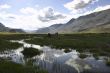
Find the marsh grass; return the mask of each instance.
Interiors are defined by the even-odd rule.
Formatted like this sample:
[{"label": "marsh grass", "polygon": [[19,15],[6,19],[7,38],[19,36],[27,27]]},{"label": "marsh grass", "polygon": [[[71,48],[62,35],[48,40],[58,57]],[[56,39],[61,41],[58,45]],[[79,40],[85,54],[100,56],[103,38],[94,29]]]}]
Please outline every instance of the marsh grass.
[{"label": "marsh grass", "polygon": [[[35,44],[43,46],[49,46],[53,48],[61,49],[65,49],[67,52],[69,48],[70,48],[74,49],[82,53],[83,52],[89,51],[89,52],[103,56],[102,55],[106,56],[104,55],[110,56],[110,34],[108,33],[78,33],[74,34],[59,34],[58,37],[53,36],[52,38],[51,36],[51,38],[46,35],[48,34],[0,34],[0,42],[2,38],[2,40],[14,40],[29,39],[24,41],[27,42],[31,44]],[[8,46],[8,44],[6,45],[3,44],[1,45]],[[15,46],[17,44],[16,42]],[[13,48],[12,45],[11,47]]]},{"label": "marsh grass", "polygon": [[26,58],[30,58],[34,56],[42,54],[40,53],[42,52],[37,49],[31,47],[29,48],[24,48],[24,50],[22,52],[25,57]]},{"label": "marsh grass", "polygon": [[[8,59],[5,60],[0,58],[0,73],[49,73],[47,71],[43,70],[38,67],[28,64],[24,65],[19,64],[6,60]],[[18,48],[23,46],[24,45],[16,42],[10,42],[10,40],[18,40],[27,39],[35,36],[33,35],[35,34],[29,35],[31,34],[11,34],[7,33],[9,34],[4,33],[6,34],[3,33],[1,34],[0,35],[0,52],[2,52],[6,50],[11,50],[18,49]],[[29,55],[25,57],[30,57],[41,53],[37,52],[39,51],[31,48],[33,50],[29,50],[26,52],[30,52],[27,54]]]},{"label": "marsh grass", "polygon": [[0,39],[0,51],[11,50],[16,49],[24,45],[21,44],[16,42],[11,42],[7,40],[4,40]]},{"label": "marsh grass", "polygon": [[17,64],[13,62],[4,60],[0,60],[0,73],[47,73],[47,71],[40,69],[37,67],[29,65],[24,65],[26,66],[19,64]]},{"label": "marsh grass", "polygon": [[67,53],[73,51],[70,49],[64,49],[64,52]]},{"label": "marsh grass", "polygon": [[110,61],[106,61],[106,65],[110,67]]},{"label": "marsh grass", "polygon": [[80,54],[79,57],[83,59],[89,56],[85,54]]},{"label": "marsh grass", "polygon": [[91,34],[88,33],[84,34],[62,34],[57,37],[50,37],[52,38],[45,36],[47,35],[43,36],[41,35],[39,36],[43,38],[33,38],[29,40],[24,40],[29,43],[34,44],[45,46],[45,45],[56,48],[60,49],[64,48],[68,49],[69,48],[75,49],[80,52],[90,51],[92,53],[98,53],[100,55],[110,55],[108,54],[110,51],[110,34],[108,33],[93,33]]}]

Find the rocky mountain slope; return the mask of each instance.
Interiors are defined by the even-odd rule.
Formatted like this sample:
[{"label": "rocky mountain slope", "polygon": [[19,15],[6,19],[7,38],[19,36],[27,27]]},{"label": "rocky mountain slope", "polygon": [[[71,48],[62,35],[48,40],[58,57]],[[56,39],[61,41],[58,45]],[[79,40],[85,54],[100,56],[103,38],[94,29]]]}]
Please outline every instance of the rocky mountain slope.
[{"label": "rocky mountain slope", "polygon": [[21,29],[15,29],[9,28],[5,26],[1,23],[0,24],[0,32],[21,32],[19,33],[25,32]]},{"label": "rocky mountain slope", "polygon": [[[102,33],[106,32],[110,32],[110,9],[106,10],[103,11],[97,12],[84,16],[82,16],[76,19],[72,19],[68,22],[65,24],[56,24],[49,27],[39,29],[38,31],[37,29],[37,33],[50,33],[48,32],[53,33],[57,32],[62,33],[68,33],[81,32],[96,33],[96,32],[99,33],[104,32]],[[56,27],[57,26],[59,27]]]}]

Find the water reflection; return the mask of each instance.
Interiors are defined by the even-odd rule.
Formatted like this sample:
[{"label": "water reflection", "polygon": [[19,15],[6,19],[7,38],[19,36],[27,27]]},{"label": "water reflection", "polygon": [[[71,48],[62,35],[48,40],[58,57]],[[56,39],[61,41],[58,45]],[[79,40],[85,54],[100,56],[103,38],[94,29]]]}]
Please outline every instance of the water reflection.
[{"label": "water reflection", "polygon": [[0,53],[0,57],[2,57],[9,60],[13,61],[17,63],[25,64],[25,60],[23,54],[20,52],[23,51],[24,47],[32,47],[43,51],[43,53],[41,55],[33,57],[32,59],[34,60],[34,64],[37,65],[41,66],[40,67],[40,68],[45,69],[49,71],[49,73],[85,73],[86,70],[87,73],[91,72],[89,73],[110,73],[110,68],[105,65],[105,60],[103,59],[98,60],[94,59],[95,58],[91,56],[84,59],[79,58],[79,53],[75,50],[70,51],[72,52],[66,53],[65,54],[64,50],[58,50],[58,49],[56,50],[55,48],[51,48],[47,46],[44,46],[42,47],[38,45],[30,44],[27,43],[22,40],[20,41],[10,41],[13,42],[18,42],[24,45],[24,46],[17,49],[18,50],[5,51]]}]

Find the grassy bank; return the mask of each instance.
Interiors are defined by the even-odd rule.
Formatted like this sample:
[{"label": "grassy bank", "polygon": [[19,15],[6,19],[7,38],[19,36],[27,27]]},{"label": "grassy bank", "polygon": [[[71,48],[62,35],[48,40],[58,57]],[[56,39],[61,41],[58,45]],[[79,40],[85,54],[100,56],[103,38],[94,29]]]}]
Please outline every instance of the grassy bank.
[{"label": "grassy bank", "polygon": [[0,60],[0,73],[48,73],[44,70],[42,70],[37,67],[29,65],[24,66],[20,64],[18,64],[8,61],[4,60]]},{"label": "grassy bank", "polygon": [[[19,64],[6,60],[0,59],[0,73],[47,73],[47,71],[43,70],[38,67],[31,65],[28,64],[24,65]],[[30,35],[32,34],[24,34],[16,33],[18,34],[13,33],[9,34],[11,33],[0,33],[0,52],[7,50],[11,50],[16,49],[23,46],[24,45],[16,42],[10,42],[10,40],[18,40],[27,39],[35,36],[35,34]],[[31,57],[35,55],[39,54],[38,51],[38,50],[33,49],[31,50],[27,49],[29,50],[24,50],[25,55],[27,58],[27,54],[30,58]]]},{"label": "grassy bank", "polygon": [[[54,47],[58,49],[67,49],[64,51],[69,51],[67,50],[68,48],[75,49],[80,52],[85,52],[85,51],[87,52],[88,51],[94,54],[94,56],[105,55],[110,56],[109,51],[110,53],[110,34],[108,33],[83,33],[77,34],[77,33],[75,34],[61,34],[57,36],[59,37],[54,36],[50,37],[47,36],[47,34],[0,34],[0,39],[5,40],[16,40],[27,39],[29,40],[24,40],[27,42],[33,44],[42,45],[42,46],[46,45],[52,47]],[[1,44],[5,46],[5,42],[4,44]]]},{"label": "grassy bank", "polygon": [[43,36],[45,35],[41,36],[43,35],[39,36],[42,38],[33,38],[29,40],[24,40],[27,42],[33,44],[42,45],[42,46],[46,45],[52,47],[54,47],[60,49],[66,49],[70,48],[75,49],[80,52],[85,52],[85,51],[87,52],[88,51],[95,54],[100,55],[105,55],[109,56],[110,48],[110,34],[106,33],[95,33],[91,34],[85,33],[87,34],[64,34],[57,36],[59,37],[53,37],[55,36],[51,37],[47,37],[47,35]]},{"label": "grassy bank", "polygon": [[7,40],[0,39],[0,51],[9,50],[16,49],[22,46],[24,45],[16,42],[11,42]]},{"label": "grassy bank", "polygon": [[30,58],[34,56],[42,54],[41,53],[41,51],[35,48],[24,48],[24,50],[22,52],[25,58]]}]

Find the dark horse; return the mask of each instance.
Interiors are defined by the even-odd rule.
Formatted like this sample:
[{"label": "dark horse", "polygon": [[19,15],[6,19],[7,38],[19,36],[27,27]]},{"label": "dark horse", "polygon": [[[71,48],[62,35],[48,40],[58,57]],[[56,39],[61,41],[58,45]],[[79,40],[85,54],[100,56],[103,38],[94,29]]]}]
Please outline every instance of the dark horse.
[{"label": "dark horse", "polygon": [[48,37],[51,37],[49,38],[54,37],[59,37],[57,36],[59,35],[57,31],[55,34],[48,33]]}]

